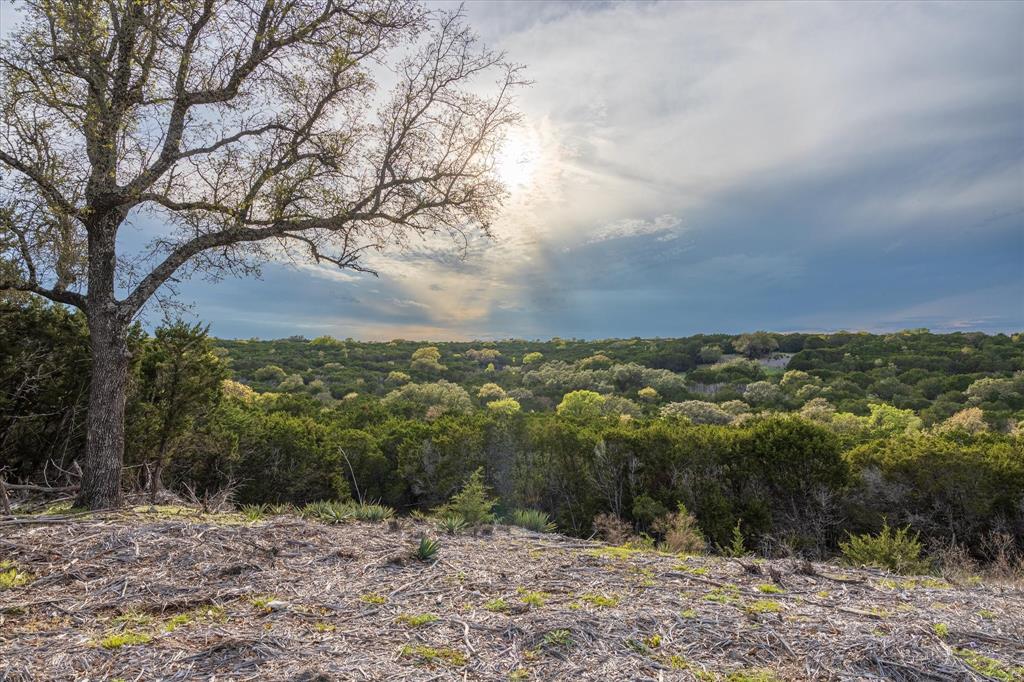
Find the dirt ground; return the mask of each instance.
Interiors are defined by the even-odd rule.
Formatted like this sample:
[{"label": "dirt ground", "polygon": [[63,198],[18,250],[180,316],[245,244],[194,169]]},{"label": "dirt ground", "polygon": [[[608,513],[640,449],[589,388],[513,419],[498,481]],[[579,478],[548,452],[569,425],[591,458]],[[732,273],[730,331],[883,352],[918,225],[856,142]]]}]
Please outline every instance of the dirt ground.
[{"label": "dirt ground", "polygon": [[[233,514],[204,516],[192,511],[167,509],[77,518],[56,517],[0,521],[0,680],[804,680],[1024,680],[1024,594],[1018,586],[974,584],[952,585],[934,578],[908,578],[826,564],[676,556],[616,548],[593,542],[499,526],[491,532],[448,536],[424,521],[323,524],[288,515],[252,522]],[[432,561],[410,558],[423,535],[438,539],[440,549]]]}]

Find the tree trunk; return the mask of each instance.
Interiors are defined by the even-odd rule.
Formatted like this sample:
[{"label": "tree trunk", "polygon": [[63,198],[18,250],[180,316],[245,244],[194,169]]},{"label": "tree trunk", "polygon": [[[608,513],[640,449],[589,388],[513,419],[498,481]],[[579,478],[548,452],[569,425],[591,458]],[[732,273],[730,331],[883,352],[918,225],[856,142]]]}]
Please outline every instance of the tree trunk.
[{"label": "tree trunk", "polygon": [[92,373],[87,420],[87,436],[81,486],[76,505],[94,509],[116,507],[122,503],[121,476],[125,443],[125,411],[130,357],[127,345],[127,328],[117,318],[116,313],[112,315],[102,310],[90,310],[89,321],[92,363]]}]

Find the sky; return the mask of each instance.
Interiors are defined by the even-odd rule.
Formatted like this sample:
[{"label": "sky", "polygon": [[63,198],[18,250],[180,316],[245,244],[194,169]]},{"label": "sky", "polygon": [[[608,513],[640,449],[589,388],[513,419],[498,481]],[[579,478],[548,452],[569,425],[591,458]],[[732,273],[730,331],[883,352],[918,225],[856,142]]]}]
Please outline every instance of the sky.
[{"label": "sky", "polygon": [[[512,136],[499,166],[512,191],[491,240],[473,239],[461,253],[428,245],[378,258],[379,278],[309,265],[272,264],[256,279],[194,280],[182,284],[177,297],[219,337],[335,336],[362,339],[423,339],[668,337],[712,332],[917,329],[1008,332],[1024,330],[1024,3],[765,3],[582,3],[470,2],[465,15],[484,41],[526,65],[533,84],[518,95],[525,122]],[[136,224],[126,238],[143,240],[151,225]],[[0,18],[8,28],[13,11],[5,5]]]}]

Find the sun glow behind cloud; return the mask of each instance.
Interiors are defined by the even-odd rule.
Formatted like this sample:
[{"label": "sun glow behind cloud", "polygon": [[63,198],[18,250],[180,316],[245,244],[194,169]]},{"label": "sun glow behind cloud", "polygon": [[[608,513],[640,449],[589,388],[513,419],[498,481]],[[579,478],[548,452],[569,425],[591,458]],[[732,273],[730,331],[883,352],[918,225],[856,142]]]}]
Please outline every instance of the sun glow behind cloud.
[{"label": "sun glow behind cloud", "polygon": [[1017,3],[551,3],[490,2],[466,4],[468,18],[483,40],[529,66],[526,76],[536,84],[519,95],[524,119],[496,160],[496,171],[511,190],[491,241],[473,237],[458,250],[448,241],[427,239],[402,251],[370,256],[381,279],[312,265],[267,267],[264,281],[193,282],[182,286],[182,298],[222,336],[287,336],[289,326],[342,336],[428,338],[667,335],[752,329],[897,328],[904,326],[962,327],[966,320],[990,331],[1024,326],[1024,60],[1018,42],[1024,30],[1024,5]]}]

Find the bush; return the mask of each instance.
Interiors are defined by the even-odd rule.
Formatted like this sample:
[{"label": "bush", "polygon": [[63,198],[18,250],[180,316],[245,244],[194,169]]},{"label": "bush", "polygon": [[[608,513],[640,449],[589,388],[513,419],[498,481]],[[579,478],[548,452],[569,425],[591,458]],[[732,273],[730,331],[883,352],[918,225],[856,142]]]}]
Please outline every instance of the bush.
[{"label": "bush", "polygon": [[434,419],[444,413],[464,414],[470,412],[473,406],[468,393],[461,386],[443,380],[433,383],[409,383],[388,393],[380,402],[384,407],[404,416],[421,418],[433,414]]},{"label": "bush", "polygon": [[721,425],[728,424],[732,419],[732,415],[713,403],[696,400],[669,403],[660,409],[661,417],[684,417],[696,424],[717,424]]},{"label": "bush", "polygon": [[856,474],[854,487],[847,495],[851,508],[854,530],[876,530],[883,515],[897,525],[912,524],[932,544],[941,544],[954,540],[976,549],[991,531],[1007,528],[1021,544],[1024,536],[1024,440],[994,433],[972,435],[960,430],[944,434],[905,436],[872,442],[851,450],[846,456]]},{"label": "bush", "polygon": [[583,420],[594,419],[601,416],[606,397],[593,391],[587,390],[577,390],[566,394],[556,409],[559,415],[567,418]]},{"label": "bush", "polygon": [[909,526],[895,530],[886,523],[877,535],[864,534],[860,535],[850,535],[848,541],[839,543],[845,562],[857,566],[864,565],[884,568],[899,574],[922,574],[929,570],[929,563],[921,557],[922,547],[917,534],[911,534]]},{"label": "bush", "polygon": [[674,553],[695,554],[703,552],[707,543],[697,524],[695,517],[689,512],[683,503],[679,503],[676,512],[667,514],[656,520],[652,526],[652,530],[664,536],[663,547],[669,551]]},{"label": "bush", "polygon": [[477,392],[477,396],[482,402],[487,402],[504,399],[507,395],[504,389],[496,383],[484,383]]},{"label": "bush", "polygon": [[487,408],[491,413],[506,416],[512,416],[519,413],[521,409],[520,403],[515,398],[503,398],[505,399],[495,400],[487,403]]},{"label": "bush", "polygon": [[633,535],[633,526],[616,515],[609,513],[603,513],[595,516],[592,522],[595,534],[600,538],[609,544],[618,545],[623,544],[629,540]]},{"label": "bush", "polygon": [[458,515],[469,525],[493,522],[495,517],[492,510],[497,503],[497,499],[489,496],[483,478],[483,468],[478,468],[469,478],[460,492],[453,496],[451,500],[438,511],[444,515]]}]

